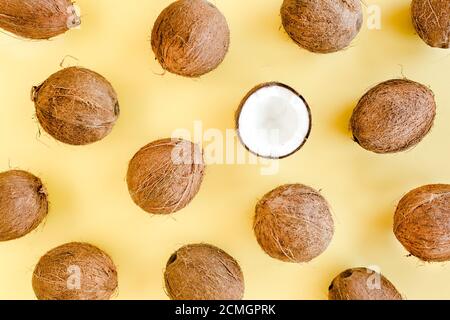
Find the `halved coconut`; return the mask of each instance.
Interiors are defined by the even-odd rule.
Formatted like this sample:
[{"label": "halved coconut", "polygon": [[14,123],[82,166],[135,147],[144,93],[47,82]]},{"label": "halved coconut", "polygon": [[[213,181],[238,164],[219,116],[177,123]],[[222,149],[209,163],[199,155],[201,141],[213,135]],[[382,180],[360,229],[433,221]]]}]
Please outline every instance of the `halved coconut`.
[{"label": "halved coconut", "polygon": [[312,121],[310,108],[304,98],[292,88],[284,84],[275,82],[261,84],[252,89],[243,99],[236,114],[236,128],[240,139],[243,145],[251,152],[263,158],[278,159],[284,158],[293,154],[297,151],[304,145],[308,138],[311,130]]}]

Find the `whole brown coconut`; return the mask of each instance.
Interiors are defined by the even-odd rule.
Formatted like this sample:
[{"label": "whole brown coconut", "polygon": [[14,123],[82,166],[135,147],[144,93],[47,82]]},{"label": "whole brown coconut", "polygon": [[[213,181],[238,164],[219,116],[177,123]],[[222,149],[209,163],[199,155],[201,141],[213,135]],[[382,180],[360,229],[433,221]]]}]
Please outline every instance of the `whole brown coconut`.
[{"label": "whole brown coconut", "polygon": [[377,153],[392,153],[404,151],[416,145],[428,134],[432,127],[436,113],[436,105],[433,92],[425,86],[416,82],[404,79],[396,79],[384,82],[376,86],[370,90],[362,97],[354,111],[351,120],[351,127],[355,141],[367,150]]},{"label": "whole brown coconut", "polygon": [[351,42],[357,35],[361,28],[363,20],[362,8],[359,0],[284,0],[281,10],[282,23],[286,31],[293,40],[300,46],[312,52],[319,53],[330,53],[339,51],[349,46]]},{"label": "whole brown coconut", "polygon": [[191,142],[180,139],[164,139],[150,143],[137,152],[130,162],[127,175],[128,188],[131,196],[135,203],[148,213],[159,214],[168,214],[173,213],[182,209],[188,205],[199,191],[204,176],[205,168],[202,151],[199,146]]},{"label": "whole brown coconut", "polygon": [[118,284],[116,268],[110,257],[104,252],[96,247],[86,243],[77,243],[75,242],[62,245],[46,253],[39,261],[34,271],[32,281],[33,288],[37,298],[40,300],[108,300],[113,295],[117,288]]},{"label": "whole brown coconut", "polygon": [[206,244],[195,244],[185,246],[176,251],[168,260],[164,276],[166,291],[169,297],[174,300],[239,300],[243,298],[244,292],[244,278],[240,267],[236,261],[232,257],[222,250],[216,247]]},{"label": "whole brown coconut", "polygon": [[266,194],[256,207],[256,213],[254,223],[254,232],[261,247],[268,255],[281,261],[299,263],[311,261],[325,251],[332,239],[334,232],[334,224],[328,203],[317,191],[307,186],[299,184],[282,186]]},{"label": "whole brown coconut", "polygon": [[153,28],[151,40],[152,47],[157,59],[163,68],[169,72],[188,77],[198,77],[211,71],[218,67],[224,59],[229,47],[230,38],[230,34],[226,19],[220,11],[212,4],[205,0],[180,0],[173,3],[163,10],[156,21]]},{"label": "whole brown coconut", "polygon": [[74,9],[71,1],[67,0],[0,0],[0,28],[24,38],[40,40],[41,39],[48,39],[64,33],[70,29],[80,24],[80,19]]},{"label": "whole brown coconut", "polygon": [[41,85],[33,88],[32,97],[35,104],[37,118],[44,130],[56,139],[62,142],[73,145],[86,145],[100,140],[109,134],[118,118],[120,112],[116,93],[111,85],[103,76],[87,69],[76,67],[69,67],[52,75]]},{"label": "whole brown coconut", "polygon": [[431,47],[444,48],[449,48],[450,38],[450,0],[412,0],[412,18],[415,29],[421,38]]},{"label": "whole brown coconut", "polygon": [[394,218],[394,232],[397,238],[408,251],[413,255],[426,262],[441,262],[450,260],[450,185],[446,184],[438,184],[436,185],[427,185],[413,190],[403,197],[398,206]]},{"label": "whole brown coconut", "polygon": [[0,241],[6,241],[19,238],[27,234],[36,228],[46,216],[48,212],[48,203],[46,190],[40,179],[27,172],[18,170],[13,170],[0,173]]},{"label": "whole brown coconut", "polygon": [[329,288],[329,300],[403,300],[401,295],[390,281],[382,275],[372,270],[365,268],[353,268],[345,271],[338,275],[333,281]]}]

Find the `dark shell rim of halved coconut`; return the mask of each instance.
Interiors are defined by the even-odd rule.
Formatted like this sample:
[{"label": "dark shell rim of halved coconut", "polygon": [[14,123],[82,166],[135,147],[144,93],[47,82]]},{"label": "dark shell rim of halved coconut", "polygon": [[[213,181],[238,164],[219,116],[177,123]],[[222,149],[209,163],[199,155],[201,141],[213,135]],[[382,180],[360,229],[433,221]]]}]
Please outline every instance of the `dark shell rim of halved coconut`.
[{"label": "dark shell rim of halved coconut", "polygon": [[[240,104],[235,114],[235,129],[237,133],[239,139],[241,143],[247,151],[261,158],[276,160],[287,158],[293,155],[299,151],[305,145],[308,140],[311,133],[313,124],[312,119],[312,113],[309,105],[304,97],[291,87],[283,83],[274,81],[272,82],[268,82],[262,83],[256,86],[247,93],[245,97],[241,100]],[[293,93],[301,99],[305,105],[309,116],[309,126],[308,131],[301,145],[294,150],[288,154],[278,157],[267,156],[263,156],[252,150],[245,144],[240,134],[239,125],[239,121],[242,110],[245,104],[250,97],[256,92],[263,88],[274,86],[281,87],[287,89]]]}]

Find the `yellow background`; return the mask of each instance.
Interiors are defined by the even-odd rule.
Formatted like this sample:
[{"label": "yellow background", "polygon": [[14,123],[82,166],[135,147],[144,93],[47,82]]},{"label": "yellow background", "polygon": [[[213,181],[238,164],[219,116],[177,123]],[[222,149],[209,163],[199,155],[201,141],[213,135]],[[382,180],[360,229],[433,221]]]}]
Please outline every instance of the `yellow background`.
[{"label": "yellow background", "polygon": [[[118,267],[119,279],[118,299],[166,299],[163,288],[163,270],[170,253],[186,243],[206,242],[219,246],[236,258],[242,266],[246,283],[245,299],[326,299],[328,285],[335,275],[349,267],[377,265],[408,299],[450,299],[450,266],[446,264],[425,264],[408,255],[391,232],[394,209],[402,194],[425,183],[450,183],[450,128],[449,51],[427,47],[415,33],[410,21],[409,0],[367,0],[365,5],[380,4],[382,11],[382,30],[370,30],[365,26],[347,51],[328,55],[315,55],[297,47],[282,30],[279,14],[281,0],[214,0],[227,19],[231,30],[231,48],[223,64],[215,71],[199,79],[191,80],[162,72],[151,51],[150,41],[151,27],[160,12],[171,0],[78,0],[82,13],[82,27],[53,40],[40,42],[22,40],[0,33],[0,169],[19,168],[30,171],[42,178],[48,189],[51,205],[48,217],[38,230],[21,239],[0,244],[0,299],[34,299],[31,283],[32,271],[40,256],[57,245],[72,241],[86,241],[98,246],[110,254]],[[194,120],[202,120],[204,128],[232,129],[234,112],[243,96],[255,85],[267,81],[281,81],[297,89],[308,100],[313,113],[313,130],[309,141],[300,152],[281,162],[279,175],[260,176],[260,167],[249,165],[210,165],[200,192],[189,207],[173,216],[150,216],[134,205],[128,194],[125,179],[128,161],[140,147],[153,140],[170,136],[173,130],[179,128],[192,129]],[[121,106],[121,116],[111,134],[101,142],[85,147],[66,146],[39,132],[29,89],[60,69],[59,63],[67,54],[76,58],[66,58],[63,66],[78,65],[95,70],[110,80],[117,91]],[[438,105],[438,115],[432,132],[421,144],[409,152],[393,155],[374,155],[353,144],[347,128],[351,111],[362,94],[376,83],[402,75],[430,86],[435,92]],[[320,190],[332,205],[336,226],[335,236],[329,249],[311,263],[300,265],[279,262],[266,256],[259,247],[252,232],[252,217],[255,204],[266,192],[281,184],[302,182]]]}]

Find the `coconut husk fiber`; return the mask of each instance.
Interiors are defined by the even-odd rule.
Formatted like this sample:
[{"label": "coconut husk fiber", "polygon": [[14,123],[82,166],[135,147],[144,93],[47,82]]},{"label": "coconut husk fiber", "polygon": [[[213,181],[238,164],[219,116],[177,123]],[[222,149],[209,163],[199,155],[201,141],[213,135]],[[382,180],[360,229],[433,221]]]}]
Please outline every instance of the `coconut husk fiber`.
[{"label": "coconut husk fiber", "polygon": [[287,262],[301,263],[310,261],[324,252],[331,242],[334,232],[334,224],[328,203],[319,192],[307,186],[299,184],[292,184],[279,187],[265,195],[257,204],[254,222],[254,231],[258,242],[264,251],[272,257]]},{"label": "coconut husk fiber", "polygon": [[80,24],[79,17],[71,10],[72,2],[68,0],[2,0],[0,3],[0,28],[24,38],[39,40],[51,38],[64,33],[69,30],[69,26],[74,27]]},{"label": "coconut husk fiber", "polygon": [[339,51],[349,46],[351,42],[360,31],[363,21],[362,7],[359,0],[284,0],[281,10],[281,15],[283,27],[291,38],[301,47],[315,53],[330,53]]},{"label": "coconut husk fiber", "polygon": [[382,83],[369,90],[361,99],[358,103],[353,113],[351,120],[351,128],[355,141],[367,150],[377,153],[393,153],[407,150],[417,145],[429,132],[433,125],[436,114],[436,105],[433,92],[428,87],[413,81],[405,79],[394,79]]},{"label": "coconut husk fiber", "polygon": [[205,0],[180,0],[173,3],[163,10],[157,19],[153,27],[151,41],[153,51],[162,67],[169,72],[188,77],[198,77],[207,73],[217,68],[224,59],[229,47],[230,39],[230,31],[226,20],[222,13],[212,4]]},{"label": "coconut husk fiber", "polygon": [[41,180],[37,177],[27,172],[19,170],[12,170],[0,173],[0,241],[8,241],[22,237],[34,230],[41,223],[48,213],[48,202],[46,190]]},{"label": "coconut husk fiber", "polygon": [[402,300],[402,296],[388,279],[372,270],[365,268],[353,268],[345,271],[338,275],[332,282],[329,288],[329,300]]},{"label": "coconut husk fiber", "polygon": [[397,238],[406,249],[413,255],[426,262],[442,262],[450,260],[450,184],[436,184],[434,185],[427,185],[413,190],[403,197],[399,203],[394,218],[394,232]]},{"label": "coconut husk fiber", "polygon": [[154,214],[170,214],[178,211],[186,207],[193,199],[199,191],[205,171],[205,165],[201,148],[192,142],[180,139],[169,139],[155,141],[145,146],[137,152],[130,162],[127,175],[128,188],[133,201],[146,212]]},{"label": "coconut husk fiber", "polygon": [[450,41],[450,0],[413,0],[411,7],[413,24],[418,34],[428,45],[432,47],[448,49]]},{"label": "coconut husk fiber", "polygon": [[101,140],[110,133],[119,116],[120,110],[116,92],[108,81],[102,76],[97,73],[87,69],[78,67],[70,67],[59,71],[52,75],[41,85],[33,88],[32,96],[35,106],[37,119],[46,132],[61,142],[73,145],[86,145]]},{"label": "coconut husk fiber", "polygon": [[176,251],[168,260],[164,274],[166,291],[169,297],[174,300],[239,300],[243,298],[244,292],[244,278],[240,267],[235,259],[219,248],[206,244],[194,244],[185,246]]},{"label": "coconut husk fiber", "polygon": [[108,300],[116,291],[118,284],[116,267],[110,257],[104,252],[95,246],[85,243],[72,242],[58,247],[45,254],[39,261],[33,273],[32,284],[36,297],[40,300]]}]

